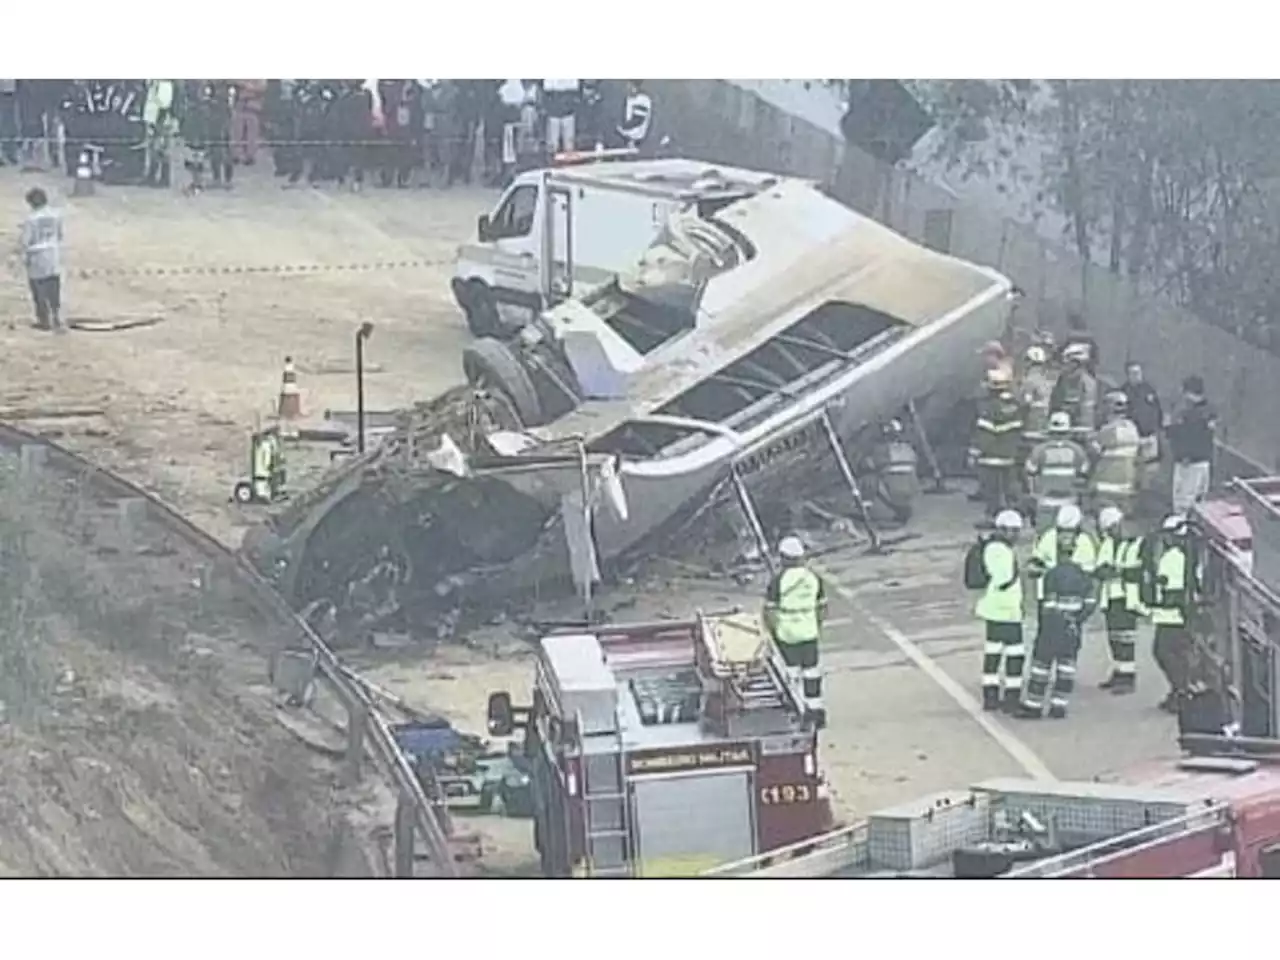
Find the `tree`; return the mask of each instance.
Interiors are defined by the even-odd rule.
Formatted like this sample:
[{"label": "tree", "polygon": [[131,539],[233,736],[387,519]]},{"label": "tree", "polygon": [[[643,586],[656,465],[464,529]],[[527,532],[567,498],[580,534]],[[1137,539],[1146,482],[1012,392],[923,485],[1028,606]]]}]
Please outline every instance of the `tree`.
[{"label": "tree", "polygon": [[1280,316],[1280,293],[1270,279],[1272,250],[1280,230],[1269,194],[1280,133],[1280,84],[1268,81],[1019,80],[908,81],[939,127],[933,138],[933,155],[960,173],[1028,187],[1038,203],[1063,215],[1069,240],[1080,255],[1174,297],[1201,315],[1236,327],[1259,316]]}]

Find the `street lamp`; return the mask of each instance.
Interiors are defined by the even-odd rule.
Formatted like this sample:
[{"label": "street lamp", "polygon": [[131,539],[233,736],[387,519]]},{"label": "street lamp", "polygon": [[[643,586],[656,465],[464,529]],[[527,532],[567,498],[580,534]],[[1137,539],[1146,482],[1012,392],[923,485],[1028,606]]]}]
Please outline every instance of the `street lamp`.
[{"label": "street lamp", "polygon": [[371,335],[374,328],[372,323],[365,321],[357,330],[355,340],[355,358],[357,413],[357,451],[359,455],[365,453],[365,418],[364,387],[364,345]]}]

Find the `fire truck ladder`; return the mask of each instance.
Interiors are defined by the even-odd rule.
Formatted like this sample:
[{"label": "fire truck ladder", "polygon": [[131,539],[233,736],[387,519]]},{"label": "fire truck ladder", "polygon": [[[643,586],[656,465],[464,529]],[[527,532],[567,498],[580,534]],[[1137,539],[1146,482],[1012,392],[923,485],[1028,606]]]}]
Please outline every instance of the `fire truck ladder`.
[{"label": "fire truck ladder", "polygon": [[[625,780],[625,746],[623,742],[621,720],[615,716],[615,750],[599,753],[582,753],[582,786],[586,871],[588,877],[630,877],[632,873],[629,851],[628,807]],[[581,716],[577,722],[582,730]]]}]

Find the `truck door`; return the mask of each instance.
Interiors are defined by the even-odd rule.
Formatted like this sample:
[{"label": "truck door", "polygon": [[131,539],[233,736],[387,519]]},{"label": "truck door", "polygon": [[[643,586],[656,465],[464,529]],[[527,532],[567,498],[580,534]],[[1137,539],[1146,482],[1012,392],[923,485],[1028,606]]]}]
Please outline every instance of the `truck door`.
[{"label": "truck door", "polygon": [[755,853],[755,828],[752,810],[753,789],[751,774],[745,771],[727,771],[693,776],[632,778],[632,797],[637,869],[639,875],[647,877],[675,877],[692,876],[717,865],[749,857]]},{"label": "truck door", "polygon": [[554,304],[571,297],[573,293],[574,279],[573,194],[570,186],[547,183],[544,187],[545,198],[542,261],[542,292],[547,303]]},{"label": "truck door", "polygon": [[493,262],[493,294],[503,319],[518,324],[528,321],[542,309],[539,257],[541,242],[538,211],[541,190],[537,183],[524,183],[514,186],[491,217],[487,238],[490,242],[489,254]]}]

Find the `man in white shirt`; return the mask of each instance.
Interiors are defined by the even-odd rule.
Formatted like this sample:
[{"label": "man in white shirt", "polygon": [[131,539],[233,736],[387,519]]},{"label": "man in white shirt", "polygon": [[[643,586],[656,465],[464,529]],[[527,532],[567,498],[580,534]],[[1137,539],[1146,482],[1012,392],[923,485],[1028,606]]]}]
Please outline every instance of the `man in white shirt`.
[{"label": "man in white shirt", "polygon": [[575,150],[576,115],[580,102],[580,79],[543,79],[544,107],[547,118],[546,148],[551,157],[562,151],[568,152]]},{"label": "man in white shirt", "polygon": [[653,107],[652,99],[648,93],[643,90],[639,80],[632,80],[629,85],[627,96],[625,100],[622,123],[617,128],[623,146],[641,149],[649,134],[651,126]]}]

